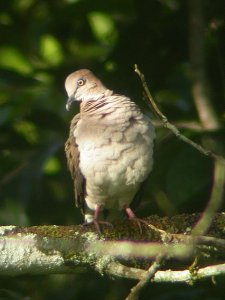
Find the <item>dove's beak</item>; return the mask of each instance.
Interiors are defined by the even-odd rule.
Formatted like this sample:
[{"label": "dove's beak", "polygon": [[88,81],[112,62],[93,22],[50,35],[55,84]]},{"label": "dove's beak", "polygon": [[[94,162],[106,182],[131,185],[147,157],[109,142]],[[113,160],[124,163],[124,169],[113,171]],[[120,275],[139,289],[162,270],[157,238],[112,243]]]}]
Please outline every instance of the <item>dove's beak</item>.
[{"label": "dove's beak", "polygon": [[69,111],[71,104],[75,101],[76,101],[75,97],[73,95],[69,97],[67,101],[66,106],[67,111]]}]

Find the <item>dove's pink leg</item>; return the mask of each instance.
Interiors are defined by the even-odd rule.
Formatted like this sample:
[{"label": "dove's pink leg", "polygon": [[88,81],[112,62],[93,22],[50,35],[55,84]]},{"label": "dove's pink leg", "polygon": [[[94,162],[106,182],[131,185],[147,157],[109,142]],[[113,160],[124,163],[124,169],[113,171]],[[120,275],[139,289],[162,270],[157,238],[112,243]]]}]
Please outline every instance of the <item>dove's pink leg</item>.
[{"label": "dove's pink leg", "polygon": [[145,221],[137,217],[136,216],[130,207],[125,207],[125,210],[127,214],[129,219],[137,223],[138,226],[141,234],[142,234],[142,226],[143,224],[148,226],[148,223]]},{"label": "dove's pink leg", "polygon": [[113,225],[109,222],[104,221],[100,221],[98,220],[100,212],[101,206],[98,204],[95,205],[94,217],[92,222],[88,223],[84,223],[85,227],[87,225],[94,224],[94,225],[97,230],[100,235],[101,233],[100,223],[101,224],[111,226]]}]

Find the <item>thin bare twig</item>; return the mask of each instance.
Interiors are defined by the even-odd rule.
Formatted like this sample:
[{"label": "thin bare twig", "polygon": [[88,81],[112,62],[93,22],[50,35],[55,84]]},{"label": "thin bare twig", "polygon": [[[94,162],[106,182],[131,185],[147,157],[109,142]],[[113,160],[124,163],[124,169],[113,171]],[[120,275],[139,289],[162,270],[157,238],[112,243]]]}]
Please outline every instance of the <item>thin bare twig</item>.
[{"label": "thin bare twig", "polygon": [[21,163],[22,164],[18,166],[3,177],[0,181],[0,188],[3,185],[7,183],[19,174],[24,168],[28,166],[28,161],[25,161]]},{"label": "thin bare twig", "polygon": [[130,293],[126,299],[127,300],[137,300],[139,299],[139,295],[141,291],[154,277],[157,271],[159,270],[163,263],[164,259],[164,255],[158,255],[158,257],[156,259],[150,267],[145,274],[145,276],[139,281],[137,285],[136,285],[132,288]]},{"label": "thin bare twig", "polygon": [[170,123],[165,115],[161,112],[153,99],[153,98],[150,92],[147,84],[145,80],[144,74],[140,71],[136,63],[135,65],[135,72],[137,73],[141,80],[144,91],[150,103],[150,106],[156,115],[160,118],[162,122],[164,127],[169,129],[170,130],[181,140],[190,145],[196,149],[201,153],[205,155],[214,159],[218,159],[219,160],[225,165],[225,160],[222,156],[218,155],[196,143],[191,140],[183,135],[181,133],[174,125]]},{"label": "thin bare twig", "polygon": [[[195,132],[206,132],[206,129],[203,128],[199,122],[193,121],[184,120],[182,121],[175,121],[174,124],[177,128],[184,129],[189,129]],[[155,127],[162,127],[162,122],[159,120],[155,120],[157,119],[151,121]]]},{"label": "thin bare twig", "polygon": [[[160,282],[180,283],[182,282],[184,283],[193,282],[194,279],[199,281],[204,279],[211,278],[214,276],[220,276],[225,274],[225,264],[218,264],[216,265],[212,265],[205,267],[197,269],[195,273],[195,277],[193,279],[193,273],[188,270],[183,270],[179,271],[175,270],[158,270],[150,281],[159,283]],[[111,276],[115,276],[119,278],[125,278],[129,279],[140,280],[146,276],[147,271],[140,269],[124,266],[117,262],[112,262],[107,265],[107,273],[111,275]]]}]

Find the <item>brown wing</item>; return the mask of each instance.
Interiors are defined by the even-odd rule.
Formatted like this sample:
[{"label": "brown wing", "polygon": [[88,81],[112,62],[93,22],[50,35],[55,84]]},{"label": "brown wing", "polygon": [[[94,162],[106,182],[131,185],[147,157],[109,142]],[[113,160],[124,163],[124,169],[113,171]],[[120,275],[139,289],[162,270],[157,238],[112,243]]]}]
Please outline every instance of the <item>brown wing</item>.
[{"label": "brown wing", "polygon": [[80,114],[78,114],[72,119],[71,123],[69,137],[65,144],[65,152],[66,154],[68,167],[70,171],[74,183],[74,187],[76,206],[80,208],[84,214],[85,199],[84,201],[85,193],[85,179],[79,168],[79,154],[78,145],[76,144],[76,140],[73,134],[78,122],[80,118]]}]

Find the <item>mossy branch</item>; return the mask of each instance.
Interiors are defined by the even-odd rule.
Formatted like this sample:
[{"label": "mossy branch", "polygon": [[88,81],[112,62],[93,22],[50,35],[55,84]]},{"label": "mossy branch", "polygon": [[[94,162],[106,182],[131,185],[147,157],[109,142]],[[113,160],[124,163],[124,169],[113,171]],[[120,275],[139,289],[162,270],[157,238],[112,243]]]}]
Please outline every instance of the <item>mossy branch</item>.
[{"label": "mossy branch", "polygon": [[[0,264],[0,275],[40,274],[75,273],[82,269],[89,268],[95,269],[102,274],[127,278],[141,279],[148,269],[151,262],[155,260],[160,252],[166,259],[166,264],[178,267],[172,262],[179,261],[179,267],[187,271],[188,266],[197,255],[199,258],[199,263],[198,268],[202,269],[207,262],[207,265],[213,262],[213,272],[215,272],[215,265],[220,265],[221,261],[225,259],[225,241],[224,237],[225,219],[225,214],[221,213],[216,215],[207,236],[189,236],[190,230],[198,219],[200,215],[182,215],[171,218],[162,218],[155,216],[150,217],[146,219],[150,227],[145,227],[141,236],[139,229],[129,221],[119,221],[114,224],[114,228],[103,227],[101,237],[95,232],[95,228],[91,226],[56,226],[52,225],[46,226],[21,227],[11,226],[0,227],[0,247],[1,251]],[[153,280],[160,281],[175,281],[177,271],[176,267],[173,271],[174,278],[168,275],[168,271],[160,271],[160,277],[155,276]],[[187,274],[183,276],[185,282],[187,278]]]}]

